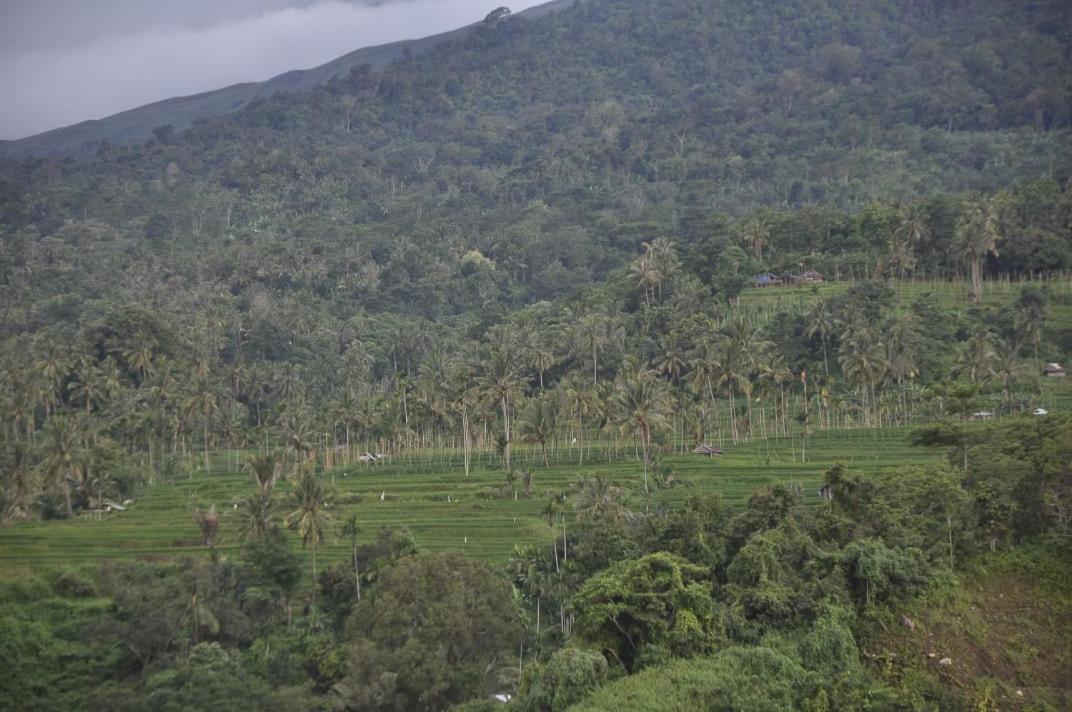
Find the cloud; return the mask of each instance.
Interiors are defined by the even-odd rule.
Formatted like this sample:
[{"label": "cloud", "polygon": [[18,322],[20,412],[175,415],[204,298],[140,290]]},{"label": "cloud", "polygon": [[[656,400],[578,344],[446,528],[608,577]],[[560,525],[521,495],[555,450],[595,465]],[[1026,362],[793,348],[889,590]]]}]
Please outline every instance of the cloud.
[{"label": "cloud", "polygon": [[[265,12],[255,16],[229,20],[207,27],[159,27],[116,36],[100,36],[83,45],[0,53],[0,138],[17,138],[92,118],[98,118],[165,98],[211,90],[239,82],[260,81],[289,70],[313,67],[361,47],[434,34],[478,21],[498,4],[493,0],[409,0],[369,7],[333,0]],[[515,12],[536,4],[540,0],[523,0],[509,4]]]}]

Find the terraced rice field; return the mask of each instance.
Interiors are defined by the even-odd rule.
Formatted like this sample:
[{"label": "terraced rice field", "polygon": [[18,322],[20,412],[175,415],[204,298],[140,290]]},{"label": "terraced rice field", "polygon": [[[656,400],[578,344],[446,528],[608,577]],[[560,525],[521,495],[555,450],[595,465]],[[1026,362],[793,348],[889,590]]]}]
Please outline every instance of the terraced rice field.
[{"label": "terraced rice field", "polygon": [[[577,467],[577,452],[563,447],[546,469],[536,450],[518,449],[514,466],[534,472],[533,496],[526,497],[519,481],[516,500],[491,455],[481,454],[467,479],[458,453],[339,468],[324,474],[334,481],[336,496],[331,511],[339,519],[355,512],[363,524],[366,541],[381,527],[408,527],[422,548],[433,550],[455,549],[485,560],[502,561],[517,544],[549,540],[550,531],[541,513],[550,495],[571,486],[580,477],[602,472],[636,492],[641,492],[641,466],[624,443],[618,449],[593,452],[598,462]],[[221,547],[225,555],[238,549],[232,503],[251,488],[249,475],[233,469],[233,455],[221,454],[210,473],[199,472],[170,484],[157,483],[125,511],[100,520],[82,518],[59,522],[24,522],[0,529],[0,570],[5,577],[46,566],[98,562],[112,559],[203,552],[191,514],[194,508],[215,504],[222,513]],[[807,438],[805,460],[801,463],[800,438],[759,441],[727,447],[725,456],[709,459],[689,454],[666,455],[664,462],[673,466],[675,486],[652,495],[656,506],[673,507],[691,494],[718,492],[731,507],[743,504],[752,491],[774,482],[800,483],[806,504],[818,502],[817,490],[824,470],[841,461],[857,472],[876,473],[895,467],[941,461],[941,453],[909,446],[904,431],[849,430],[820,433]],[[346,557],[349,543],[338,539],[317,558],[328,560]],[[633,507],[644,506],[634,494]]]},{"label": "terraced rice field", "polygon": [[[739,300],[740,306],[762,312],[779,310],[800,311],[809,309],[816,301],[841,294],[858,282],[850,281],[828,281],[818,284],[777,286],[761,288],[750,288],[743,291]],[[997,280],[984,282],[982,304],[988,306],[1000,306],[1016,299],[1025,283],[1047,288],[1052,297],[1059,297],[1050,303],[1050,317],[1072,315],[1072,304],[1066,303],[1068,297],[1072,297],[1072,276],[1036,281],[1023,281]],[[907,310],[915,299],[924,294],[934,294],[942,306],[950,308],[970,308],[970,286],[967,282],[952,280],[916,280],[893,284],[899,309]]]}]

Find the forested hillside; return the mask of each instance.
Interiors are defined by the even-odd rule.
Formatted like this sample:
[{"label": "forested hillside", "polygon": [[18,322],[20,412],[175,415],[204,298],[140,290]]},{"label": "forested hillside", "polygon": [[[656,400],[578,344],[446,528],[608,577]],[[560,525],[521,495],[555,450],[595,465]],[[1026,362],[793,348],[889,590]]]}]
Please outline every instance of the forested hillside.
[{"label": "forested hillside", "polygon": [[[401,375],[445,368],[442,357],[466,353],[513,310],[538,302],[535,311],[507,319],[526,326],[525,361],[542,352],[539,370],[614,375],[620,355],[667,342],[677,351],[702,346],[727,315],[724,310],[757,273],[817,269],[829,279],[970,277],[976,300],[984,277],[1056,272],[1071,267],[1069,8],[1066,3],[800,3],[597,0],[546,17],[489,22],[464,38],[378,71],[358,70],[312,91],[277,95],[179,134],[164,125],[146,145],[101,149],[95,160],[32,160],[4,165],[0,174],[2,321],[6,366],[59,359],[64,369],[49,371],[58,399],[75,404],[75,365],[108,371],[113,386],[137,387],[147,380],[151,360],[161,356],[186,384],[241,408],[230,416],[253,427],[273,417],[284,379],[302,383],[302,402],[317,408],[336,395],[345,373],[359,374],[368,393],[396,392]],[[850,329],[831,341],[834,318],[877,320],[826,303],[808,354],[786,344],[780,355],[798,372],[822,348],[824,372]],[[1040,333],[1018,330],[1037,362]],[[697,310],[715,319],[706,327],[684,321]],[[1059,356],[1066,331],[1058,330],[1050,355]],[[923,383],[947,376],[932,369]]]},{"label": "forested hillside", "polygon": [[[949,249],[957,195],[1024,186],[1016,240],[989,266],[998,272],[1062,269],[1070,265],[1062,190],[1070,166],[1069,11],[1066,3],[641,2],[600,0],[538,20],[503,22],[379,72],[359,71],[315,90],[267,98],[232,116],[205,120],[180,135],[162,126],[146,146],[101,149],[93,161],[37,160],[4,167],[2,207],[10,268],[36,269],[30,244],[52,237],[53,251],[74,268],[61,291],[83,303],[147,278],[146,265],[159,260],[186,289],[218,284],[237,296],[297,289],[318,302],[435,316],[471,310],[490,300],[508,305],[570,293],[622,264],[652,238],[666,235],[707,263],[727,243],[744,237],[718,222],[722,212],[737,220],[765,208],[771,232],[761,262],[777,268],[807,257],[821,268],[836,259],[868,271],[884,256],[897,202],[918,200],[934,227],[916,251],[928,273],[957,267]],[[19,306],[60,284],[42,279],[14,296]],[[472,275],[473,250],[491,261],[489,275]],[[32,316],[4,320],[13,329],[34,328]],[[160,273],[143,286],[161,289]]]},{"label": "forested hillside", "polygon": [[[1072,343],[1072,6],[1062,1],[587,0],[540,18],[492,18],[469,34],[375,70],[366,66],[301,92],[276,94],[182,131],[163,125],[142,145],[98,145],[95,156],[0,162],[0,564],[106,558],[113,541],[126,564],[42,572],[0,585],[0,661],[15,672],[0,687],[21,708],[193,709],[221,703],[238,709],[487,710],[491,692],[515,694],[511,709],[562,710],[576,703],[621,708],[706,702],[711,709],[951,709],[1067,703],[1058,673],[1023,663],[944,669],[890,657],[933,640],[888,634],[924,593],[955,595],[966,567],[1008,554],[1012,569],[1064,571],[1072,531],[1067,366]],[[1069,631],[1066,582],[1053,587],[1024,588],[1050,650],[1058,661]],[[400,527],[372,530],[395,514],[442,536],[463,517],[487,562],[426,548]]]}]

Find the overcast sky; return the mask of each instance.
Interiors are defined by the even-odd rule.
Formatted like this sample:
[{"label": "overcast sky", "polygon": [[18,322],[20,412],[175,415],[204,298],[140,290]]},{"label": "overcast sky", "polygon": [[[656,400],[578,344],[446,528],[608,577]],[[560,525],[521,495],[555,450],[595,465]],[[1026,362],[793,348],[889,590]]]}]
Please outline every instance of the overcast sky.
[{"label": "overcast sky", "polygon": [[160,99],[205,91],[240,82],[264,80],[288,70],[310,68],[362,47],[437,33],[477,21],[503,3],[517,12],[544,0],[221,0],[0,0],[0,139],[15,139],[92,118],[99,118]]}]

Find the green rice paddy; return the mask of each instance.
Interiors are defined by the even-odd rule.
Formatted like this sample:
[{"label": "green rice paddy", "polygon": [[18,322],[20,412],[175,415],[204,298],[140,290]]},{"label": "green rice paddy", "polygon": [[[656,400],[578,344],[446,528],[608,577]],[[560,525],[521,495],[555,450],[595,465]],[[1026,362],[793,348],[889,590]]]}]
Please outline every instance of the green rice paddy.
[{"label": "green rice paddy", "polygon": [[[564,447],[552,454],[550,466],[545,468],[537,450],[524,448],[515,451],[515,467],[533,472],[532,495],[526,495],[519,478],[516,499],[493,455],[481,453],[467,478],[458,454],[450,453],[389,459],[381,464],[344,466],[323,474],[333,481],[336,494],[330,511],[338,520],[355,513],[362,523],[366,542],[381,527],[407,527],[425,550],[457,550],[484,560],[500,562],[519,544],[550,541],[550,530],[542,514],[550,496],[574,484],[578,478],[603,473],[637,493],[641,492],[641,464],[633,455],[632,444],[593,451],[598,462],[577,466],[578,450]],[[114,559],[204,553],[191,512],[215,504],[221,515],[220,549],[225,555],[234,553],[239,545],[233,502],[253,488],[248,474],[233,467],[234,454],[220,454],[211,472],[197,472],[171,483],[156,483],[124,511],[98,519],[81,517],[66,521],[20,522],[0,529],[0,572],[8,576],[45,567],[101,562]],[[907,465],[940,462],[942,453],[909,446],[904,430],[845,430],[820,433],[807,437],[803,463],[800,438],[761,440],[726,447],[725,455],[711,459],[684,453],[663,456],[663,462],[673,467],[674,486],[652,494],[654,506],[674,507],[693,493],[719,493],[730,507],[742,505],[752,491],[776,482],[800,484],[806,504],[818,502],[817,490],[826,469],[841,461],[857,472],[874,473]],[[338,539],[322,550],[318,560],[336,560],[347,556],[349,541]],[[634,508],[644,507],[638,493],[630,501]],[[290,486],[285,482],[278,485],[285,492]]]}]

